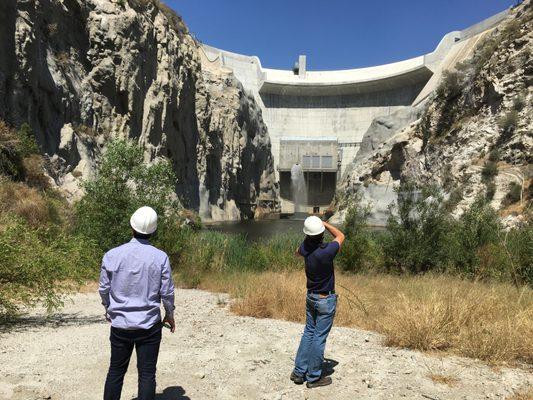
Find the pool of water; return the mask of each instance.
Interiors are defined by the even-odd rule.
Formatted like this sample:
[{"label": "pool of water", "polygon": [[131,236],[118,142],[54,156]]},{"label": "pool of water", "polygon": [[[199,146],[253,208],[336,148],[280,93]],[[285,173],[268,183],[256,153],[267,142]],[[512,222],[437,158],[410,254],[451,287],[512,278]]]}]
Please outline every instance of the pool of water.
[{"label": "pool of water", "polygon": [[302,239],[304,235],[302,231],[303,227],[303,219],[278,219],[274,220],[250,220],[231,222],[210,223],[205,225],[205,229],[232,234],[241,234],[246,236],[249,241],[256,241],[266,239],[276,235],[287,233],[302,233]]},{"label": "pool of water", "polygon": [[[267,239],[276,235],[287,233],[292,233],[301,234],[303,239],[304,235],[302,231],[305,217],[307,215],[291,217],[290,219],[262,220],[249,220],[229,222],[205,223],[205,229],[231,234],[240,234],[245,236],[250,241],[255,241]],[[387,228],[376,226],[368,226],[368,229],[374,231],[383,231]],[[325,234],[328,241],[330,236]]]}]

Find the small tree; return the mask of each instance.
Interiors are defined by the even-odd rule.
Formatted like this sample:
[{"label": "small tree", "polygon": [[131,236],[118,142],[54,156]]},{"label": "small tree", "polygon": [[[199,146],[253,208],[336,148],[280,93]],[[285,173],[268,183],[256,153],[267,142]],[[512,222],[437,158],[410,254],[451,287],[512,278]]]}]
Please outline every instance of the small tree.
[{"label": "small tree", "polygon": [[18,146],[18,150],[23,158],[32,154],[39,154],[39,147],[36,142],[34,134],[29,124],[27,123],[22,124],[17,132],[17,134],[19,141]]},{"label": "small tree", "polygon": [[373,238],[367,227],[367,221],[370,214],[370,207],[363,204],[361,194],[357,193],[353,202],[348,209],[343,228],[346,238],[342,250],[339,255],[340,264],[344,270],[355,272],[366,271],[379,268],[381,264],[381,252],[379,247]]},{"label": "small tree", "polygon": [[179,207],[178,201],[174,199],[175,176],[168,160],[161,160],[150,165],[143,163],[143,149],[129,141],[118,140],[110,143],[102,158],[100,166],[94,179],[87,180],[83,184],[86,194],[75,206],[77,221],[77,231],[85,236],[96,240],[104,251],[126,241],[131,235],[129,227],[129,219],[132,213],[139,207],[147,205],[155,209],[159,218],[158,226],[162,237],[166,237],[166,230],[173,229],[172,224],[176,223],[175,217]]},{"label": "small tree", "polygon": [[460,245],[459,250],[456,254],[456,263],[458,271],[471,276],[477,274],[480,262],[479,257],[479,249],[499,242],[499,235],[502,229],[498,216],[494,209],[488,204],[484,198],[480,196],[461,217],[459,222],[460,226],[457,237]]},{"label": "small tree", "polygon": [[403,183],[398,190],[397,214],[391,206],[388,222],[388,235],[384,245],[386,263],[389,269],[418,273],[436,269],[445,271],[453,262],[453,256],[456,245],[453,220],[444,207],[442,194],[436,186],[420,186],[410,183]]}]

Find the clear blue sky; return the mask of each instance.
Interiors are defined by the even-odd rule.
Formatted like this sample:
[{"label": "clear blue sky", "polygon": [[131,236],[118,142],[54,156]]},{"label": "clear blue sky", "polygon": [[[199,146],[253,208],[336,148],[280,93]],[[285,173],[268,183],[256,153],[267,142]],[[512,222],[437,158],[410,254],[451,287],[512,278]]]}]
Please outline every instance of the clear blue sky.
[{"label": "clear blue sky", "polygon": [[167,0],[167,4],[176,10],[182,16],[192,32],[204,43],[227,50],[248,55],[258,55],[264,67],[290,69],[299,54],[306,54],[308,69],[314,70],[343,69],[383,64],[417,56],[432,51],[445,33],[465,28],[515,4],[515,0],[341,0]]}]

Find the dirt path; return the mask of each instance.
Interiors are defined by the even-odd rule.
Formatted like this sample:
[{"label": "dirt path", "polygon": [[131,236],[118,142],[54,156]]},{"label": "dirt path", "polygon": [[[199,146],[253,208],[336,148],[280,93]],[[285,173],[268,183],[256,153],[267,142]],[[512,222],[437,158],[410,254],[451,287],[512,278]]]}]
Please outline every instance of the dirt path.
[{"label": "dirt path", "polygon": [[[533,374],[522,370],[502,369],[498,371],[471,360],[456,358],[438,358],[411,351],[383,347],[377,334],[346,328],[333,328],[325,357],[334,360],[333,386],[311,390],[295,385],[288,379],[302,326],[294,323],[234,316],[224,309],[225,296],[194,290],[177,290],[178,330],[173,336],[165,329],[158,367],[158,400],[185,399],[318,399],[326,396],[331,399],[491,399],[504,398],[521,386],[533,384]],[[89,400],[102,398],[102,389],[109,358],[108,326],[101,318],[102,311],[96,294],[78,294],[51,322],[36,313],[22,324],[0,332],[0,399],[26,400],[35,399],[64,399]],[[136,392],[136,372],[133,358],[125,382],[122,399],[134,399]],[[453,386],[434,382],[427,376],[433,373],[455,378],[459,381]]]}]

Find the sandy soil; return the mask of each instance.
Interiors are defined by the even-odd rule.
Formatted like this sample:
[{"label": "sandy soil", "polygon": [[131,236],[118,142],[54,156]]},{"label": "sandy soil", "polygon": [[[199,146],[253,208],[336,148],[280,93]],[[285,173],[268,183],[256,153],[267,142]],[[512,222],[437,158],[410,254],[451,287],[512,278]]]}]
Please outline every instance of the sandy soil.
[{"label": "sandy soil", "polygon": [[[533,373],[518,369],[492,369],[476,361],[452,357],[440,358],[411,351],[384,347],[378,334],[347,328],[333,328],[326,352],[334,385],[312,390],[294,384],[288,379],[302,326],[294,323],[234,316],[226,310],[226,296],[193,290],[177,290],[177,329],[174,335],[165,329],[158,367],[158,399],[317,399],[326,397],[332,399],[491,399],[504,398],[519,388],[533,384]],[[103,319],[98,295],[90,293],[76,295],[59,314],[48,320],[37,311],[17,325],[2,328],[0,332],[0,399],[26,400],[33,399],[101,399],[109,356],[108,325]],[[136,363],[132,358],[123,393],[123,399],[134,399],[136,395]],[[429,377],[433,373],[457,379],[453,386],[433,382]]]}]

